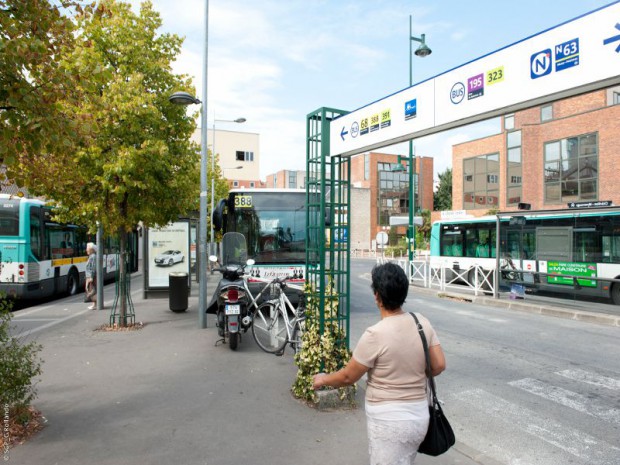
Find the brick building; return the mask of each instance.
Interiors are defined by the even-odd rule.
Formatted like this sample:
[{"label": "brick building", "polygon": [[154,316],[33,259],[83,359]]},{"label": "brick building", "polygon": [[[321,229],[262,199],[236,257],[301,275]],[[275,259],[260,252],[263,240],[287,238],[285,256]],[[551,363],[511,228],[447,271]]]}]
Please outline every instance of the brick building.
[{"label": "brick building", "polygon": [[[409,171],[408,160],[400,161],[405,169],[401,171],[395,171],[398,161],[398,155],[373,152],[366,152],[351,157],[351,184],[353,188],[369,190],[368,203],[362,208],[368,210],[363,213],[356,207],[352,207],[351,225],[359,224],[363,218],[367,217],[370,243],[360,245],[352,239],[352,247],[369,249],[377,233],[389,225],[389,216],[408,216],[409,206]],[[416,208],[433,210],[433,157],[414,157],[415,163]],[[396,228],[397,234],[405,236],[406,232],[406,226]]]},{"label": "brick building", "polygon": [[484,215],[491,209],[506,211],[517,209],[519,203],[529,203],[533,210],[539,210],[567,208],[567,202],[609,200],[620,205],[620,190],[618,186],[616,164],[620,151],[620,86],[578,95],[502,116],[502,133],[453,146],[453,210],[464,210],[476,216]]}]

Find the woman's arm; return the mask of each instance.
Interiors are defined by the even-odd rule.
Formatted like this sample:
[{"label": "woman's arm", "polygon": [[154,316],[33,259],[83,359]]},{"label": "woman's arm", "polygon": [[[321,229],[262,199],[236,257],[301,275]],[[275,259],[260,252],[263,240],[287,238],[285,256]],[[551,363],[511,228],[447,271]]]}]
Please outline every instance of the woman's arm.
[{"label": "woman's arm", "polygon": [[445,356],[441,347],[440,344],[429,347],[429,353],[431,369],[432,376],[436,376],[444,371],[446,367],[446,363]]},{"label": "woman's arm", "polygon": [[368,367],[358,362],[353,358],[351,358],[347,365],[338,371],[330,374],[320,373],[313,376],[313,389],[318,389],[324,386],[330,386],[336,388],[351,385],[358,381],[369,369]]}]

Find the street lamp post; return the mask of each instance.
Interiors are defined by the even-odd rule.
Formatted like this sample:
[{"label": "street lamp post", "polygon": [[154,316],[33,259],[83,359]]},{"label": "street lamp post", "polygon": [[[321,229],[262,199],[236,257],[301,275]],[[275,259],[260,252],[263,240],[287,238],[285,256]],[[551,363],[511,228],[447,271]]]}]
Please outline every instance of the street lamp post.
[{"label": "street lamp post", "polygon": [[[415,227],[414,223],[415,205],[416,200],[415,195],[414,174],[416,170],[413,151],[413,141],[409,140],[409,201],[408,248],[407,274],[410,278],[411,270],[411,260],[413,260],[413,251],[415,247]],[[425,34],[421,34],[420,38],[412,36],[412,17],[410,14],[409,19],[409,86],[413,86],[413,54],[422,58],[430,55],[433,51],[425,44]],[[412,42],[421,43],[414,53],[413,51]]]},{"label": "street lamp post", "polygon": [[[216,153],[215,148],[216,131],[215,124],[217,122],[240,123],[244,123],[246,119],[242,117],[232,120],[214,119],[212,129],[212,145],[211,168],[211,192],[210,207],[211,215],[213,215],[214,209],[214,203],[215,191],[214,187],[215,171],[215,157]],[[213,224],[211,221],[210,236],[210,242],[214,244],[214,233]],[[239,169],[243,167],[237,167],[234,169]]]}]

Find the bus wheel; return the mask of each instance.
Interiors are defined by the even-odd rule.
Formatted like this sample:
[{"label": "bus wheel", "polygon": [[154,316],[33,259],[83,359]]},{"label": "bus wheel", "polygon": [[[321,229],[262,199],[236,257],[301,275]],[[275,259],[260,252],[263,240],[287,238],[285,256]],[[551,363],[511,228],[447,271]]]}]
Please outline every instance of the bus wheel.
[{"label": "bus wheel", "polygon": [[610,295],[611,298],[614,304],[619,305],[620,305],[620,283],[614,283],[611,288]]},{"label": "bus wheel", "polygon": [[79,282],[79,277],[77,272],[75,269],[71,269],[69,273],[67,279],[67,292],[69,295],[73,295],[77,294],[78,290]]}]

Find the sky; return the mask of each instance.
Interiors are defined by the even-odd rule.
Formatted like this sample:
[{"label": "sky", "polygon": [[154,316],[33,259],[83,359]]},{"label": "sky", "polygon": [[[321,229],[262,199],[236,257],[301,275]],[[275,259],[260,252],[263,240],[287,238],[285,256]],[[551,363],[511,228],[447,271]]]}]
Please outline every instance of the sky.
[{"label": "sky", "polygon": [[[163,19],[162,32],[173,33],[185,38],[182,52],[173,66],[174,71],[192,76],[198,98],[205,101],[202,85],[203,58],[205,51],[205,5],[208,1],[208,63],[206,103],[209,128],[216,120],[232,120],[243,116],[247,121],[243,124],[216,122],[216,129],[245,131],[259,134],[261,179],[282,169],[305,170],[305,122],[308,114],[322,107],[352,111],[409,87],[409,18],[411,14],[413,35],[417,37],[424,33],[432,54],[425,58],[413,57],[412,67],[414,84],[428,79],[571,19],[614,2],[610,0],[538,0],[465,2],[454,0],[306,0],[150,0]],[[498,118],[488,121],[424,137],[414,141],[416,155],[434,157],[434,178],[451,166],[453,145],[500,131]],[[407,146],[402,144],[375,151],[408,154]],[[137,10],[140,0],[129,0]]]}]

